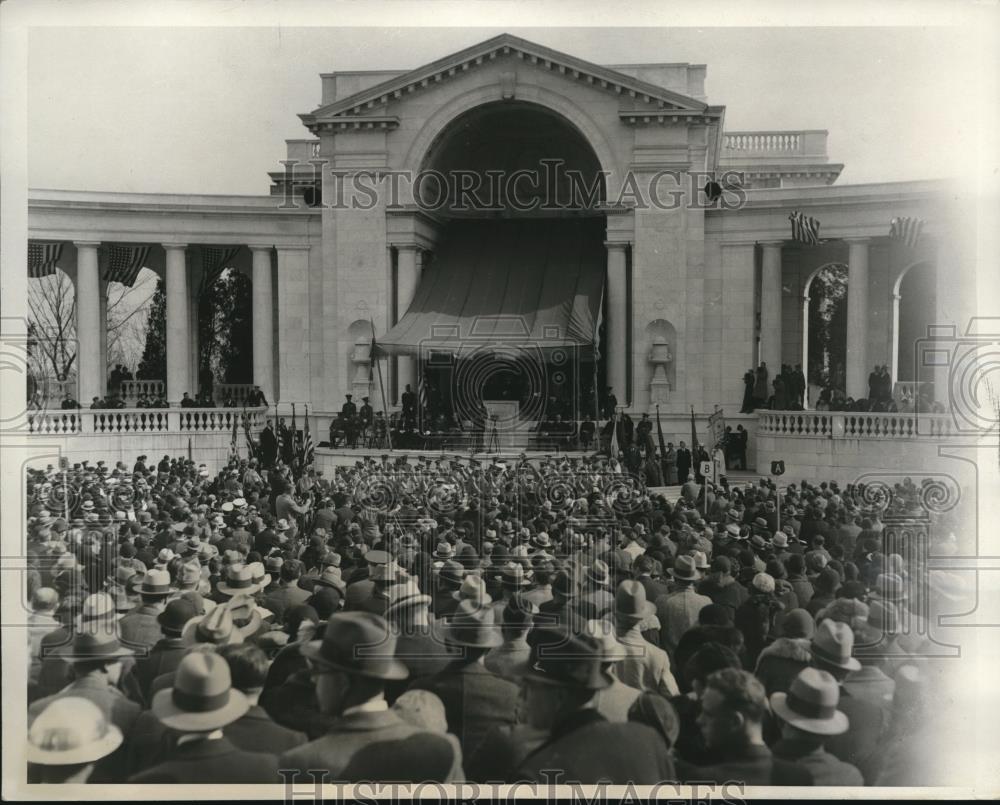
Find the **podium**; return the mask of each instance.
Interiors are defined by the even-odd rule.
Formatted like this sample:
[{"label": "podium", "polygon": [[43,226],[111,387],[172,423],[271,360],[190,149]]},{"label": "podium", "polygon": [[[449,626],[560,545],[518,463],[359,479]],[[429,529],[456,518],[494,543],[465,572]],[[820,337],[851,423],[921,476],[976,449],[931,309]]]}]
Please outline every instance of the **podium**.
[{"label": "podium", "polygon": [[[486,424],[486,431],[484,435],[484,447],[488,448],[490,444],[490,436],[492,428],[495,424],[500,450],[515,448],[515,434],[519,424],[519,405],[518,401],[502,400],[484,400],[484,405],[491,418]],[[496,420],[491,419],[495,416]]]}]

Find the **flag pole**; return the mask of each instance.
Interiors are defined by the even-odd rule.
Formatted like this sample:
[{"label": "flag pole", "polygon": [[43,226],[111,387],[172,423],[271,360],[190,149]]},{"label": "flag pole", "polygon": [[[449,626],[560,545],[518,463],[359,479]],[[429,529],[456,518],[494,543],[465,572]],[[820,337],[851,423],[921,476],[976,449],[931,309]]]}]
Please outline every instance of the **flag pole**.
[{"label": "flag pole", "polygon": [[[385,387],[381,363],[377,362],[376,366],[378,371],[380,391],[382,398],[384,408],[387,408],[387,399],[385,393]],[[389,450],[393,450],[391,438],[391,429],[388,417],[385,417],[386,437]],[[371,357],[372,361],[377,361],[374,348],[376,344],[374,320],[370,319],[372,334],[372,340],[373,348]]]}]

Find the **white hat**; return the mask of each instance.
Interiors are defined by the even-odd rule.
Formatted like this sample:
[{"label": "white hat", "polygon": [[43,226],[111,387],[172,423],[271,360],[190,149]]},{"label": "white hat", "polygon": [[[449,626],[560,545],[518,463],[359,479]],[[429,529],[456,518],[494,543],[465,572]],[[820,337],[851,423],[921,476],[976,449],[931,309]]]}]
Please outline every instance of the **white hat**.
[{"label": "white hat", "polygon": [[75,696],[66,696],[53,700],[33,721],[28,731],[27,742],[27,761],[34,764],[67,766],[94,762],[114,752],[122,744],[123,736],[118,727],[110,723],[100,708],[90,700]]}]

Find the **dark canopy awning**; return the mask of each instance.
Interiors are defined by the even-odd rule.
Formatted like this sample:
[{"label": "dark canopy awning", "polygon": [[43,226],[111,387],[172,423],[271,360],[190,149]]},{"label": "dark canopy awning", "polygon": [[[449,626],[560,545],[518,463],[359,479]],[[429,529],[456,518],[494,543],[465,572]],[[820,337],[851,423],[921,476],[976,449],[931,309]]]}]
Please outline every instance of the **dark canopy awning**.
[{"label": "dark canopy awning", "polygon": [[594,344],[605,275],[604,225],[602,219],[553,219],[468,220],[451,223],[432,262],[425,268],[412,304],[395,326],[376,342],[379,355],[427,355],[432,351],[459,354],[473,345],[503,342],[516,346],[520,341],[541,349],[571,346],[590,350]]}]

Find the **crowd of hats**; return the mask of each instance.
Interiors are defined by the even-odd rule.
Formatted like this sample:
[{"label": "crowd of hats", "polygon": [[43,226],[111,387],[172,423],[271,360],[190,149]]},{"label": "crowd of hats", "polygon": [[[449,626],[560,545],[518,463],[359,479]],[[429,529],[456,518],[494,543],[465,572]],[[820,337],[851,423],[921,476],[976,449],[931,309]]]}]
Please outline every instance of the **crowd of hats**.
[{"label": "crowd of hats", "polygon": [[[311,469],[297,484],[285,468],[265,470],[252,461],[234,461],[218,473],[180,458],[147,463],[144,455],[131,468],[98,462],[28,471],[28,595],[50,607],[76,633],[66,656],[73,662],[128,654],[113,630],[87,627],[111,623],[149,598],[167,601],[157,619],[164,634],[177,636],[188,646],[220,646],[252,639],[275,649],[296,638],[302,621],[323,630],[323,636],[304,645],[301,653],[312,662],[392,681],[407,675],[404,664],[380,651],[361,661],[355,647],[371,641],[381,625],[366,613],[338,614],[351,608],[351,583],[364,578],[385,596],[385,618],[447,598],[453,603],[441,625],[443,640],[454,646],[488,650],[503,641],[499,625],[530,622],[539,609],[521,593],[542,587],[573,605],[577,617],[561,624],[554,650],[533,656],[530,671],[537,679],[594,690],[609,685],[606,663],[624,656],[612,623],[655,622],[657,607],[637,580],[646,574],[675,590],[730,577],[746,591],[748,604],[763,610],[775,635],[808,641],[814,657],[832,669],[857,670],[860,645],[898,636],[911,616],[911,581],[926,569],[890,549],[883,537],[884,514],[919,510],[920,488],[907,480],[876,507],[862,487],[801,483],[782,489],[780,510],[773,483],[707,485],[704,498],[686,493],[676,502],[637,486],[626,507],[609,490],[604,459],[549,458],[532,465],[416,457],[416,463],[370,457],[325,476]],[[156,692],[149,705],[160,721],[176,729],[205,730],[231,722],[249,708],[215,654],[194,651],[180,665],[172,688]],[[32,723],[31,758],[40,763],[90,757],[94,746],[113,749],[122,739],[113,727],[92,720],[89,734],[57,737],[66,704]],[[787,723],[832,733],[843,727],[823,671],[802,675],[772,706]],[[309,601],[277,617],[263,605],[265,591],[309,577]],[[295,489],[299,502],[311,501],[306,514],[279,517],[275,497]],[[934,584],[934,594],[961,597],[962,587],[945,573]],[[544,497],[545,480],[560,478],[574,491],[555,500]],[[939,521],[932,536],[942,553],[955,544],[946,521]],[[379,507],[369,493],[374,478],[394,485]],[[795,594],[796,584],[810,588],[815,599],[809,612]],[[761,650],[747,633],[751,671]]]}]

